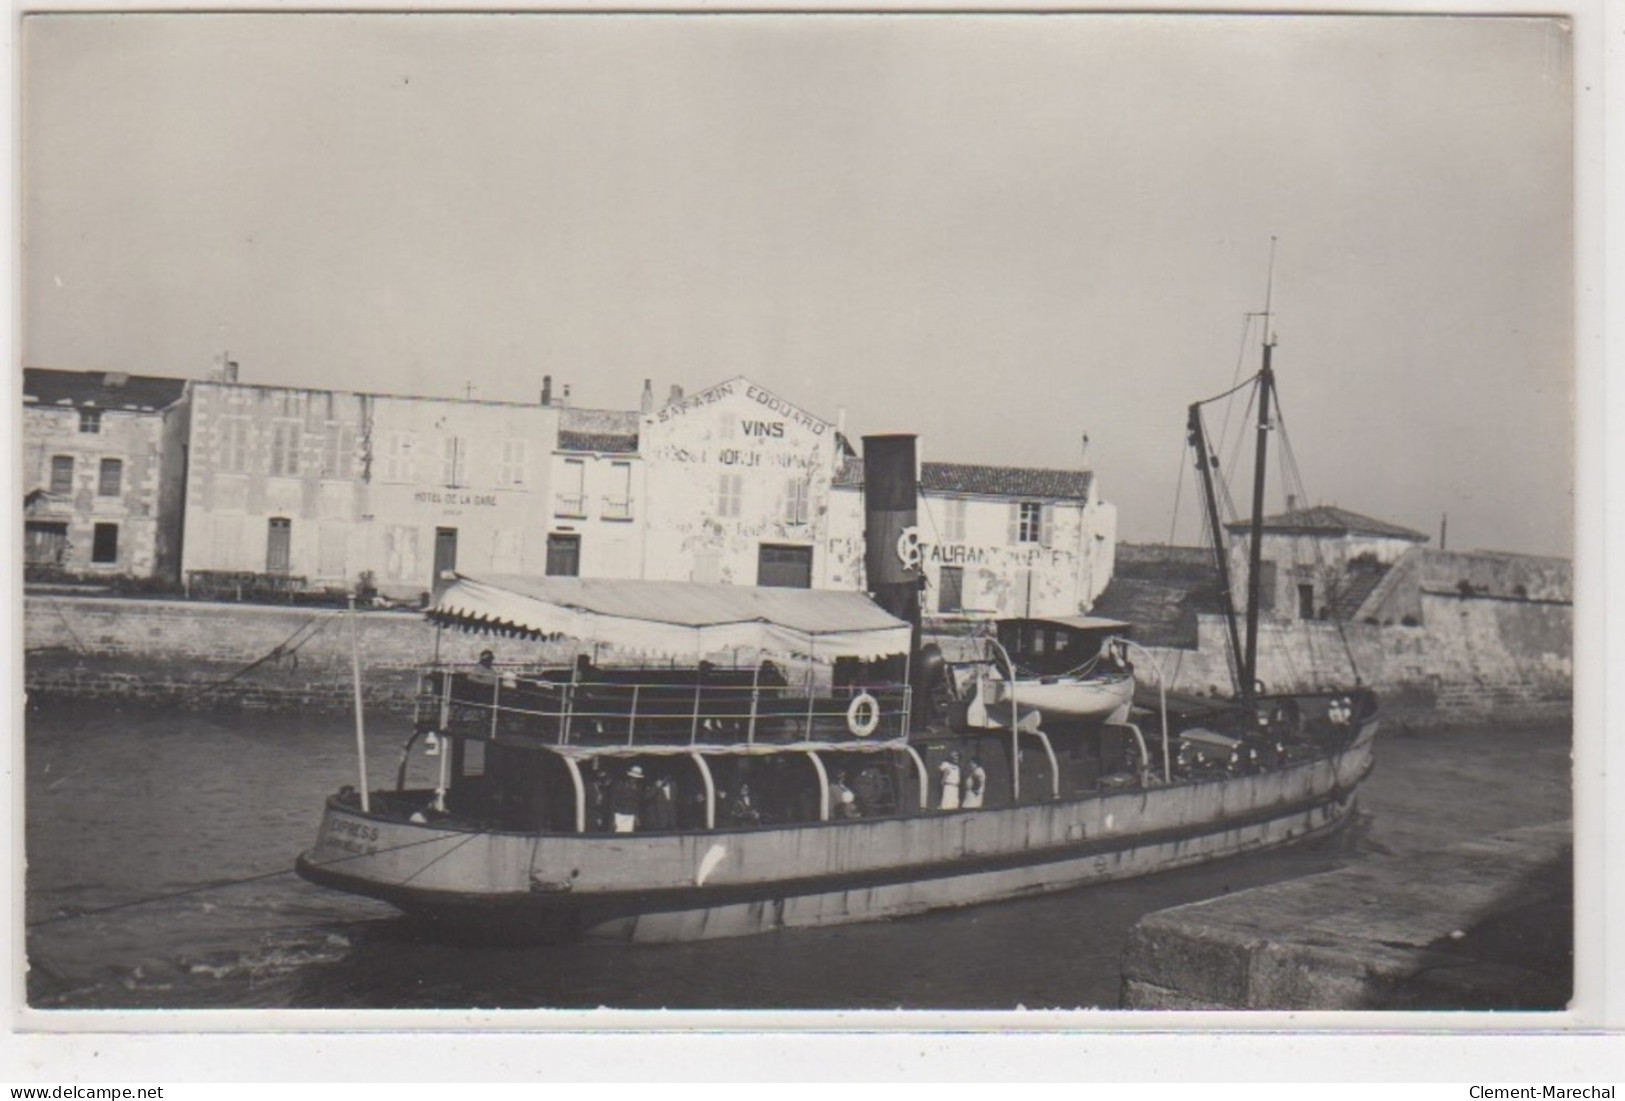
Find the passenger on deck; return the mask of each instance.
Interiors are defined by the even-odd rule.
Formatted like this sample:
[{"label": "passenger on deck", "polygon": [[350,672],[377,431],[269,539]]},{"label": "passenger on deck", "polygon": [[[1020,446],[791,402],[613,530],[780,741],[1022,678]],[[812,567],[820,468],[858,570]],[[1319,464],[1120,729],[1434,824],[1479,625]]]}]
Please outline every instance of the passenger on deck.
[{"label": "passenger on deck", "polygon": [[652,831],[666,831],[676,828],[676,808],[673,781],[669,775],[661,775],[644,791],[642,814],[642,822],[645,829]]},{"label": "passenger on deck", "polygon": [[741,825],[754,825],[760,823],[761,817],[753,803],[749,784],[742,782],[734,798],[730,804],[728,816],[733,823]]},{"label": "passenger on deck", "polygon": [[645,774],[639,765],[633,765],[622,777],[615,781],[611,789],[611,799],[614,833],[634,832],[638,824],[638,815],[642,801],[642,782]]},{"label": "passenger on deck", "polygon": [[978,757],[972,756],[965,780],[963,807],[967,809],[978,809],[983,806],[987,779],[986,773]]},{"label": "passenger on deck", "polygon": [[490,649],[485,649],[480,652],[476,666],[469,672],[469,679],[477,683],[486,684],[494,684],[497,680],[497,674],[495,666],[494,651]]},{"label": "passenger on deck", "polygon": [[597,831],[607,831],[613,827],[611,804],[611,781],[607,773],[600,767],[595,765],[591,782],[587,790],[591,828]]},{"label": "passenger on deck", "polygon": [[838,771],[830,790],[832,817],[839,818],[853,818],[862,816],[855,793],[847,782],[847,774],[843,771]]},{"label": "passenger on deck", "polygon": [[941,793],[939,809],[946,810],[960,809],[961,774],[959,753],[955,751],[950,753],[947,759],[938,766],[941,782]]}]

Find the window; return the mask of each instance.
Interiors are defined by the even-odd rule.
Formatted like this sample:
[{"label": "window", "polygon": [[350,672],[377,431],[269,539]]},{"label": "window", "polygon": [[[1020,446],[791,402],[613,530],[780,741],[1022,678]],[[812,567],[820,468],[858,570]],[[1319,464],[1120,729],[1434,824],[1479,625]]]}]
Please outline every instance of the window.
[{"label": "window", "polygon": [[443,476],[444,484],[449,487],[459,487],[466,484],[466,464],[467,448],[466,441],[459,437],[447,437],[443,442]]},{"label": "window", "polygon": [[580,536],[573,534],[562,534],[552,533],[547,536],[547,550],[546,573],[550,576],[578,576],[580,571]]},{"label": "window", "polygon": [[93,535],[92,562],[99,564],[112,564],[118,562],[118,525],[113,523],[96,523],[94,527]]},{"label": "window", "polygon": [[812,547],[806,546],[762,544],[759,548],[758,585],[764,587],[783,587],[810,588],[812,571]]},{"label": "window", "polygon": [[321,477],[331,479],[350,478],[354,462],[354,428],[328,421],[323,432],[321,463]]},{"label": "window", "polygon": [[50,492],[56,495],[71,495],[74,489],[74,458],[70,456],[60,456],[53,456],[51,461]]},{"label": "window", "polygon": [[60,566],[65,564],[68,550],[67,522],[53,521],[26,521],[25,526],[25,563],[32,566]]},{"label": "window", "polygon": [[279,421],[273,424],[270,466],[270,474],[274,476],[296,476],[299,472],[300,425],[295,421]]},{"label": "window", "polygon": [[385,531],[385,567],[388,577],[395,580],[418,583],[418,530],[411,525],[389,525]]},{"label": "window", "polygon": [[566,517],[582,517],[586,516],[584,487],[585,479],[585,461],[578,459],[567,459],[564,463],[555,504],[555,515]]},{"label": "window", "polygon": [[122,460],[115,458],[103,458],[100,463],[98,490],[98,496],[115,497],[121,495],[122,485]]},{"label": "window", "polygon": [[604,497],[603,519],[628,520],[632,518],[630,493],[631,481],[631,464],[627,462],[613,462],[610,467],[610,490]]},{"label": "window", "polygon": [[1016,543],[1041,543],[1043,539],[1042,523],[1043,507],[1040,502],[1020,502],[1017,507],[1016,524]]},{"label": "window", "polygon": [[724,473],[719,476],[719,480],[715,511],[716,517],[739,517],[741,513],[742,490],[743,482],[742,475],[735,473]]},{"label": "window", "polygon": [[1314,586],[1310,583],[1300,583],[1297,587],[1298,592],[1299,618],[1304,619],[1313,619],[1315,615],[1315,605]]},{"label": "window", "polygon": [[415,480],[415,434],[403,431],[392,431],[385,437],[383,460],[380,480],[388,482],[411,482]]},{"label": "window", "polygon": [[525,441],[521,439],[509,439],[503,441],[502,460],[498,472],[497,485],[502,486],[522,486],[525,481],[526,455]]},{"label": "window", "polygon": [[793,478],[786,486],[784,521],[793,525],[807,524],[809,511],[808,505],[809,491],[808,479],[804,478]]},{"label": "window", "polygon": [[963,610],[963,568],[955,566],[942,566],[939,574],[938,603],[937,611],[941,613],[956,613]]},{"label": "window", "polygon": [[966,536],[966,501],[962,498],[949,498],[943,501],[943,516],[941,538],[944,543],[964,543]]},{"label": "window", "polygon": [[238,417],[222,418],[220,429],[220,469],[225,472],[238,473],[246,472],[248,468],[248,445],[250,425],[246,418]]},{"label": "window", "polygon": [[318,575],[324,578],[343,578],[347,576],[347,557],[348,525],[343,522],[322,522],[318,531]]},{"label": "window", "polygon": [[99,434],[101,430],[101,411],[97,409],[80,409],[79,414],[79,433]]}]

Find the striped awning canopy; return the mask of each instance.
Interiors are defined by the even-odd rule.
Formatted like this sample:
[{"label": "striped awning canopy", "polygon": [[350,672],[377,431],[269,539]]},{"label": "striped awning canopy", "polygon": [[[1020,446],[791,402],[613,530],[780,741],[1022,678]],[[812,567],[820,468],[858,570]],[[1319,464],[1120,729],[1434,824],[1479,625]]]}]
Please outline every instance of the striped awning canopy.
[{"label": "striped awning canopy", "polygon": [[681,582],[495,575],[474,577],[459,574],[427,611],[431,620],[468,629],[542,638],[565,638],[685,661],[697,661],[727,651],[756,651],[767,655],[831,661],[839,657],[870,659],[909,652],[911,636],[910,624],[887,613],[862,593]]}]

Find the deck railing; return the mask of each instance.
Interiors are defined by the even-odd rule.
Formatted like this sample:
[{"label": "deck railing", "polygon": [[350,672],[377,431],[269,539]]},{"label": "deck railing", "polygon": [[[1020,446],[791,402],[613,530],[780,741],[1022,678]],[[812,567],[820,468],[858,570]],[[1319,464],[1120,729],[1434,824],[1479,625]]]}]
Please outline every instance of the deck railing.
[{"label": "deck railing", "polygon": [[907,736],[912,692],[904,683],[824,685],[807,678],[798,686],[751,669],[668,670],[653,668],[580,670],[508,665],[438,664],[422,671],[417,711],[418,728],[478,738],[526,737],[558,745],[634,747],[883,740]]}]

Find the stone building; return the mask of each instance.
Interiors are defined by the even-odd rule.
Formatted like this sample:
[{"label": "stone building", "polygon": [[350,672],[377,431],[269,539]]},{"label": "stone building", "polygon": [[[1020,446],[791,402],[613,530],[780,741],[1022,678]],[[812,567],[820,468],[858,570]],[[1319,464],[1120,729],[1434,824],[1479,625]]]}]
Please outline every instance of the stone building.
[{"label": "stone building", "polygon": [[[203,595],[254,588],[353,590],[368,583],[386,596],[416,601],[449,571],[570,575],[852,589],[864,589],[862,465],[840,426],[740,376],[656,404],[648,381],[638,410],[581,409],[553,397],[550,378],[535,404],[313,390],[242,383],[228,363],[213,380],[162,380],[181,415],[166,427],[174,460],[169,497],[144,506],[170,526],[169,573]],[[927,462],[922,469],[919,540],[931,614],[1062,614],[1087,609],[1111,576],[1116,510],[1099,499],[1092,472]],[[43,483],[51,472],[47,433],[30,431],[32,463]],[[42,558],[50,545],[43,512],[29,536]],[[42,495],[29,508],[61,507]]]},{"label": "stone building", "polygon": [[678,389],[665,404],[642,414],[640,447],[646,466],[648,505],[644,523],[646,578],[822,588],[858,588],[858,579],[837,569],[825,544],[838,448],[837,425],[807,411],[741,376],[686,396]]},{"label": "stone building", "polygon": [[[1399,559],[1429,540],[1423,533],[1333,506],[1321,505],[1299,509],[1289,501],[1288,511],[1263,519],[1261,547],[1261,612],[1279,620],[1352,619]],[[1246,607],[1246,586],[1250,541],[1250,521],[1229,522],[1228,562],[1238,611]]]},{"label": "stone building", "polygon": [[[976,615],[1021,616],[1069,615],[1089,610],[1112,577],[1116,530],[1116,506],[1099,499],[1092,471],[1012,467],[923,461],[920,471],[919,548],[927,585],[921,611],[930,616],[949,620]],[[862,530],[862,461],[847,460],[836,483],[838,521],[832,523],[841,563],[840,577],[861,580],[863,555]]]},{"label": "stone building", "polygon": [[559,410],[543,405],[308,390],[217,381],[191,383],[190,460],[186,488],[187,529],[183,562],[190,582],[236,573],[286,577],[291,587],[354,588],[366,572],[381,593],[410,599],[430,590],[446,570],[541,573],[547,568],[552,510],[548,484],[559,427]]},{"label": "stone building", "polygon": [[[635,412],[561,407],[556,444],[550,456],[552,493],[544,572],[550,575],[636,578],[644,576],[645,551],[643,534],[650,500],[645,485],[645,464],[639,452],[639,420]],[[552,399],[544,390],[544,401]]]},{"label": "stone building", "polygon": [[23,455],[25,564],[33,570],[177,580],[181,554],[181,505],[188,412],[184,380],[109,372],[27,368],[23,380]]}]

